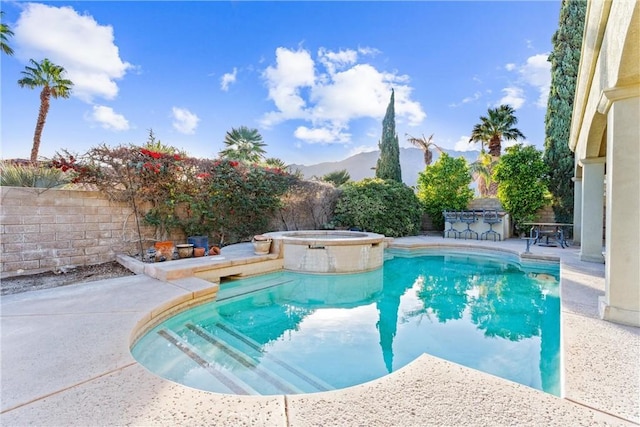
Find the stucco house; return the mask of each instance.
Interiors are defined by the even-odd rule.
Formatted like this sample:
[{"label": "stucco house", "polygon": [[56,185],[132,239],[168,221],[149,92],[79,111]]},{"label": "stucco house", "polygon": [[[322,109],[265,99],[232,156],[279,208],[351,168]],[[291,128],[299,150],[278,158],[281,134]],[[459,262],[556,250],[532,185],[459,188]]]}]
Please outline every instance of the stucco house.
[{"label": "stucco house", "polygon": [[569,145],[575,156],[575,171],[574,240],[581,243],[581,260],[605,263],[605,295],[599,301],[600,316],[606,320],[640,327],[640,12],[640,2],[633,0],[594,0],[588,2],[580,64],[578,74]]}]

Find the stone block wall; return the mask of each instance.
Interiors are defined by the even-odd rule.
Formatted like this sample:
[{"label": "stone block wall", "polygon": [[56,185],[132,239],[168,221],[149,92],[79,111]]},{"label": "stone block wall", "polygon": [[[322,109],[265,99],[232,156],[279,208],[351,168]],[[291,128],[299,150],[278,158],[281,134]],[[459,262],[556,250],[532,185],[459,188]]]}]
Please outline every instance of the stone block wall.
[{"label": "stone block wall", "polygon": [[[109,201],[102,193],[94,191],[49,189],[14,187],[0,187],[1,193],[0,218],[1,266],[1,277],[8,277],[22,274],[31,274],[48,271],[58,271],[65,268],[103,263],[115,260],[116,253],[135,254],[139,252],[138,236],[133,212],[126,204]],[[153,235],[147,226],[142,233]]]}]

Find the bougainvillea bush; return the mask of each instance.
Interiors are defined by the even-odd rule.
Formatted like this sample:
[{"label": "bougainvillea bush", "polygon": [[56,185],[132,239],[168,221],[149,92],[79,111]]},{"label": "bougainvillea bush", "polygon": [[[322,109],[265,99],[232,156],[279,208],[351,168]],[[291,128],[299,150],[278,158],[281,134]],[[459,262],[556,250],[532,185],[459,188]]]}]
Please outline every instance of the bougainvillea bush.
[{"label": "bougainvillea bush", "polygon": [[280,169],[245,164],[229,160],[196,159],[170,147],[154,144],[145,146],[123,145],[112,148],[104,145],[93,148],[81,156],[72,156],[65,152],[57,155],[52,162],[53,166],[62,169],[75,171],[75,183],[91,184],[114,200],[128,202],[143,219],[145,223],[156,227],[156,240],[165,240],[173,230],[181,230],[187,235],[206,235],[221,244],[247,240],[254,234],[264,232],[270,217],[280,206],[280,198],[296,178]]},{"label": "bougainvillea bush", "polygon": [[282,205],[281,198],[297,179],[279,168],[273,168],[224,159],[214,160],[205,159],[199,160],[194,177],[184,184],[189,188],[179,200],[185,204],[186,212],[183,224],[186,233],[206,234],[213,237],[219,244],[232,243],[249,239],[254,235],[265,232],[274,214]]},{"label": "bougainvillea bush", "polygon": [[77,173],[74,182],[92,185],[113,200],[129,202],[137,212],[143,215],[144,222],[156,227],[156,240],[166,239],[170,232],[179,226],[179,222],[175,214],[177,197],[181,190],[179,184],[185,169],[183,163],[186,156],[178,152],[161,152],[133,145],[122,145],[115,147],[101,145],[91,149],[83,156],[73,156],[65,152],[54,157],[52,165],[63,170],[73,170]]}]

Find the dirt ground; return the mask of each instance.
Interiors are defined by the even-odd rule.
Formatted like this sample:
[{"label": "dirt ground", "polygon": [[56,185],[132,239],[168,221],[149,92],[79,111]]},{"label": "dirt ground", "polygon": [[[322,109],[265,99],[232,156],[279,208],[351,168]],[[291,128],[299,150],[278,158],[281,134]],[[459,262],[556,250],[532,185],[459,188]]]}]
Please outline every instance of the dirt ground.
[{"label": "dirt ground", "polygon": [[115,261],[112,262],[88,266],[82,266],[67,270],[63,272],[47,272],[36,274],[11,277],[0,280],[0,295],[7,295],[62,286],[79,283],[126,276],[133,275],[133,273]]}]

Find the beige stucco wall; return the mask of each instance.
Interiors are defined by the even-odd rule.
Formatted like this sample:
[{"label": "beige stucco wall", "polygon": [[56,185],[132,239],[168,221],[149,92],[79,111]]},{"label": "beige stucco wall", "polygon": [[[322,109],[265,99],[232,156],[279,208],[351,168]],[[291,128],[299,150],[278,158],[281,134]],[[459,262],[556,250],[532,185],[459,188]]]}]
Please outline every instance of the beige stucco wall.
[{"label": "beige stucco wall", "polygon": [[[576,196],[576,211],[573,222],[580,222],[581,259],[596,262],[605,262],[605,294],[600,300],[600,316],[614,322],[640,326],[640,246],[640,222],[638,218],[640,205],[640,2],[633,0],[592,0],[588,3],[583,44],[576,88],[569,146],[575,153]],[[602,257],[602,240],[600,234],[603,215],[599,208],[604,196],[605,200],[606,235],[604,253]]]},{"label": "beige stucco wall", "polygon": [[[582,53],[576,88],[570,138],[570,147],[578,159],[597,157],[604,154],[600,149],[606,125],[606,112],[614,100],[640,96],[640,29],[640,19],[639,2],[632,0],[620,0],[612,1],[594,0],[588,2]],[[638,122],[628,124],[638,127]]]}]

